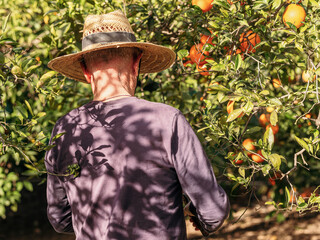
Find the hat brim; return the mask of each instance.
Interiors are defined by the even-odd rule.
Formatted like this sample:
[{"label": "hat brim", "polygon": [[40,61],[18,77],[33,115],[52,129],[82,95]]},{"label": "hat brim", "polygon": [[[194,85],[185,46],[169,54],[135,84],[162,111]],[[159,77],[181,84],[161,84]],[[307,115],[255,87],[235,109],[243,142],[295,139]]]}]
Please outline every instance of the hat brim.
[{"label": "hat brim", "polygon": [[170,67],[174,63],[176,56],[174,52],[170,49],[166,47],[150,43],[128,42],[118,42],[120,43],[102,44],[97,44],[93,46],[89,49],[87,49],[78,53],[70,54],[58,57],[52,60],[48,63],[48,67],[58,72],[67,77],[78,81],[87,83],[81,68],[80,60],[82,59],[83,54],[89,53],[95,51],[107,49],[112,48],[135,47],[140,48],[143,52],[140,67],[140,73],[153,73],[162,71]]}]

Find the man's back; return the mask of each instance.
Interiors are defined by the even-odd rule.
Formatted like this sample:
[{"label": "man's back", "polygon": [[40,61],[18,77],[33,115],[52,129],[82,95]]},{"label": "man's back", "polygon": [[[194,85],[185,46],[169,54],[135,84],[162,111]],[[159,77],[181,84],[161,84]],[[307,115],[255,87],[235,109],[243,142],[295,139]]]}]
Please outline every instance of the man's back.
[{"label": "man's back", "polygon": [[72,111],[58,121],[51,136],[64,132],[66,133],[55,141],[56,146],[49,151],[46,156],[46,167],[49,172],[61,174],[65,173],[69,165],[80,164],[80,177],[48,175],[48,213],[49,219],[57,231],[67,232],[74,231],[78,239],[186,239],[185,225],[182,204],[182,188],[188,194],[198,210],[200,219],[208,224],[209,229],[218,227],[226,216],[228,209],[228,201],[224,192],[217,184],[209,163],[196,136],[187,122],[179,111],[166,105],[130,97],[114,101],[106,102],[92,102]]}]

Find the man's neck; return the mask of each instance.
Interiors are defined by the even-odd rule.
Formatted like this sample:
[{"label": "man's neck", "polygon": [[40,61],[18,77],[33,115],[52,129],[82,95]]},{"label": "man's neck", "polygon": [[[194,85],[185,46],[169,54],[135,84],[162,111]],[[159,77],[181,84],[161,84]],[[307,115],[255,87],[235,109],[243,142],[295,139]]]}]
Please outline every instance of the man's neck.
[{"label": "man's neck", "polygon": [[135,95],[134,94],[134,90],[130,85],[130,77],[132,77],[128,74],[120,74],[117,72],[101,72],[94,75],[94,79],[91,84],[93,92],[94,97],[93,100],[98,101],[107,101],[110,99],[114,100],[113,99],[126,97]]}]

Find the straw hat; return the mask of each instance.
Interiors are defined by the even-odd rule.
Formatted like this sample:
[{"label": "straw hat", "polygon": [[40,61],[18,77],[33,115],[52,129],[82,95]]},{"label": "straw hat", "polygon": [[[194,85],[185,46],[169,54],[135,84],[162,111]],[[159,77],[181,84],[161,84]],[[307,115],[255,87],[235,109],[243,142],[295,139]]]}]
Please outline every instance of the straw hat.
[{"label": "straw hat", "polygon": [[80,63],[84,54],[99,50],[111,48],[130,47],[136,47],[142,50],[142,55],[140,69],[140,73],[150,73],[159,72],[168,68],[172,65],[175,59],[175,53],[169,48],[154,44],[137,42],[134,33],[126,16],[119,10],[102,15],[89,15],[86,19],[84,25],[82,45],[82,50],[81,52],[58,57],[50,61],[48,65],[50,68],[68,77],[82,82],[86,82],[85,78],[82,71]]}]

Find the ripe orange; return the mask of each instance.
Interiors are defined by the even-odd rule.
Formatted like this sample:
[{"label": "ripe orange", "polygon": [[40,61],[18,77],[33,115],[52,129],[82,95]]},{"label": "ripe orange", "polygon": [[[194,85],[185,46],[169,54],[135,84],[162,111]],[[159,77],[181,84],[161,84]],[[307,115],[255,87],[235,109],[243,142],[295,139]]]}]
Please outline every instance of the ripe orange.
[{"label": "ripe orange", "polygon": [[308,187],[309,188],[304,188],[302,193],[300,194],[302,198],[309,198],[311,195],[313,191],[312,188]]},{"label": "ripe orange", "polygon": [[257,50],[253,48],[257,45],[257,44],[261,42],[261,40],[258,34],[254,33],[254,32],[250,30],[246,32],[244,32],[242,33],[239,40],[240,42],[240,47],[243,52],[249,51],[247,52],[253,52],[253,53]]},{"label": "ripe orange", "polygon": [[209,69],[205,66],[201,66],[197,65],[196,67],[198,72],[202,75],[205,76],[209,76],[210,74]]},{"label": "ripe orange", "polygon": [[204,44],[200,43],[199,44],[193,45],[190,50],[190,58],[192,62],[197,64],[198,65],[202,65],[206,63],[205,58],[205,57],[209,55],[209,52],[207,51],[203,51],[203,48]]},{"label": "ripe orange", "polygon": [[269,124],[266,128],[266,130],[271,127],[272,131],[274,135],[278,133],[279,129],[278,123],[276,126],[274,126],[271,124]]},{"label": "ripe orange", "polygon": [[213,0],[192,0],[192,5],[196,5],[200,7],[201,8],[203,12],[207,12],[211,9],[213,5],[212,4]]},{"label": "ripe orange", "polygon": [[[255,150],[255,146],[252,144],[254,141],[252,139],[248,138],[244,140],[242,144],[242,146],[243,146],[245,150],[249,150],[251,151]],[[248,151],[247,155],[250,157],[252,154],[253,153],[249,153]]]},{"label": "ripe orange", "polygon": [[305,9],[300,5],[296,4],[289,4],[285,10],[283,14],[283,21],[287,28],[288,27],[290,26],[286,23],[289,22],[296,26],[296,28],[300,28],[302,26],[305,19],[306,15]]},{"label": "ripe orange", "polygon": [[270,113],[274,111],[274,108],[272,107],[266,107],[266,111]]},{"label": "ripe orange", "polygon": [[[230,100],[227,105],[227,110],[228,114],[232,113],[234,109],[234,106],[235,102],[231,100]],[[239,118],[243,116],[244,116],[244,115],[243,111],[238,117]]]},{"label": "ripe orange", "polygon": [[230,54],[235,55],[240,54],[242,55],[241,56],[243,60],[244,58],[244,54],[242,54],[240,53],[242,53],[241,49],[237,49],[236,51],[230,50],[229,50],[227,54],[232,55]]},{"label": "ripe orange", "polygon": [[234,163],[237,165],[241,165],[243,162],[244,161],[240,159],[238,160],[234,160]]},{"label": "ripe orange", "polygon": [[314,81],[316,78],[316,77],[315,75],[313,79],[311,79],[311,75],[310,71],[303,71],[302,76],[302,81],[306,83],[310,80],[310,81]]},{"label": "ripe orange", "polygon": [[[261,150],[259,150],[257,151],[257,154],[252,154],[251,158],[253,161],[257,163],[260,163],[264,161],[264,159],[261,157],[262,156],[262,153]],[[257,154],[259,154],[258,156]],[[261,155],[260,157],[259,155]]]},{"label": "ripe orange", "polygon": [[262,127],[266,127],[265,126],[270,123],[270,114],[266,114],[265,113],[261,114],[259,118],[259,122]]},{"label": "ripe orange", "polygon": [[307,118],[311,118],[312,114],[311,116],[311,113],[309,113],[304,116]]},{"label": "ripe orange", "polygon": [[282,85],[280,80],[278,79],[274,79],[273,78],[272,83],[274,87],[274,88],[278,88]]},{"label": "ripe orange", "polygon": [[[215,45],[212,41],[214,37],[212,37],[208,35],[202,35],[201,33],[200,43],[204,44],[208,43],[214,46]],[[209,30],[211,33],[213,32]]]},{"label": "ripe orange", "polygon": [[274,176],[270,177],[269,180],[270,184],[274,186],[276,183],[275,179],[276,180],[277,180],[281,178],[282,176],[283,175],[279,172],[274,173]]}]

